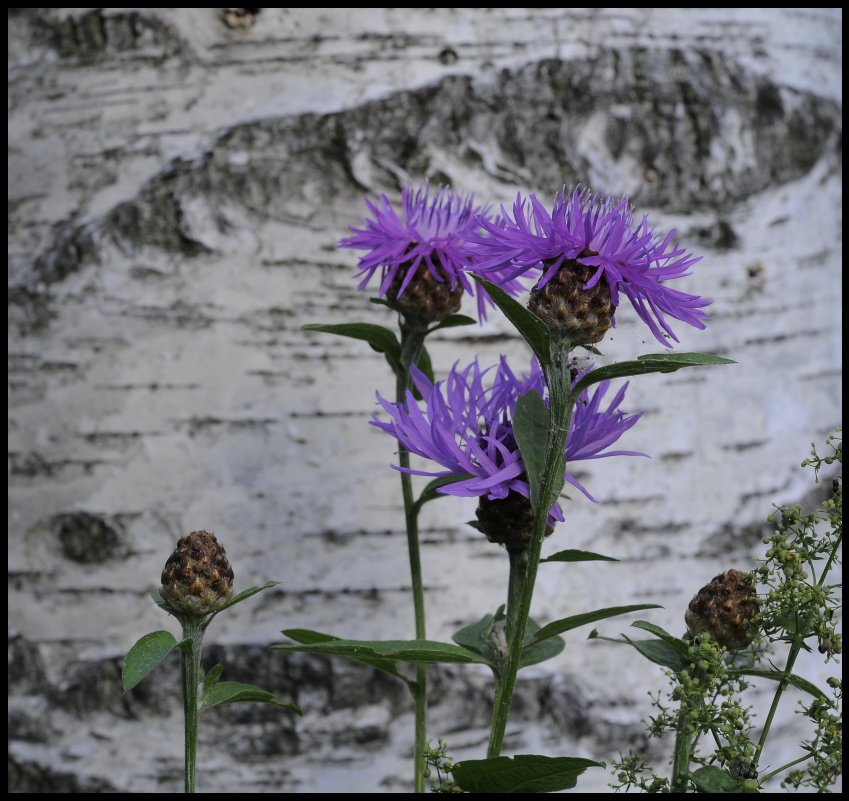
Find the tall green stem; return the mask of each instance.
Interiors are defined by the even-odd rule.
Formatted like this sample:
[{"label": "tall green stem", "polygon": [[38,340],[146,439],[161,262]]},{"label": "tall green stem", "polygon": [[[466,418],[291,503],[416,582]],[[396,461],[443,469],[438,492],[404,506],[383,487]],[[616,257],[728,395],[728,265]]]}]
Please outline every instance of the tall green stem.
[{"label": "tall green stem", "polygon": [[[778,683],[753,760],[753,764],[758,764],[765,745],[777,710],[784,691],[789,683],[787,678]],[[804,643],[804,637],[798,635],[791,645],[783,673],[785,677],[789,677],[792,673],[793,668]],[[842,534],[837,538],[824,568],[817,583],[817,589],[822,586],[829,571],[834,562],[838,550],[842,541]]]},{"label": "tall green stem", "polygon": [[183,639],[189,643],[181,652],[181,667],[185,730],[185,780],[184,789],[185,793],[195,793],[197,740],[199,711],[198,698],[201,670],[201,655],[205,626],[196,619],[185,618],[181,620],[183,631]]},{"label": "tall green stem", "polygon": [[[414,609],[416,639],[426,639],[424,593],[418,532],[418,514],[413,495],[411,476],[401,471],[401,477]],[[427,678],[426,665],[417,663],[414,696],[415,720],[414,773],[414,792],[422,794],[425,790],[424,784],[426,733]],[[425,329],[401,320],[401,365],[396,374],[396,401],[404,403],[410,382],[410,367],[417,362],[424,343]],[[399,443],[399,463],[402,468],[410,468],[410,453]]]},{"label": "tall green stem", "polygon": [[544,367],[550,398],[551,423],[535,512],[534,529],[527,555],[524,583],[518,600],[513,624],[508,633],[508,654],[500,685],[497,689],[487,755],[488,759],[500,755],[505,734],[528,621],[549,510],[556,501],[563,486],[566,462],[564,451],[574,400],[571,390],[568,363],[569,348],[566,343],[558,344],[552,343],[552,362]]},{"label": "tall green stem", "polygon": [[685,791],[694,742],[694,734],[687,729],[687,715],[689,708],[686,703],[682,701],[678,717],[672,767],[672,777],[670,783],[670,791],[676,793]]}]

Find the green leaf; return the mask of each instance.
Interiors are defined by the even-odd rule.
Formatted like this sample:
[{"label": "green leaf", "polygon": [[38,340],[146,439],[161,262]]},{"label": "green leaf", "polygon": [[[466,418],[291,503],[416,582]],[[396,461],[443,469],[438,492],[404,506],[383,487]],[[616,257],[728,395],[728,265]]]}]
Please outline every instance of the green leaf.
[{"label": "green leaf", "polygon": [[452,640],[460,646],[473,651],[485,657],[489,657],[491,649],[490,635],[493,629],[494,615],[488,614],[476,622],[463,627],[452,635]]},{"label": "green leaf", "polygon": [[243,601],[264,590],[278,585],[281,582],[273,581],[269,581],[262,585],[250,588],[242,591],[235,596],[217,612],[214,614],[219,614],[220,612],[230,608]]},{"label": "green leaf", "polygon": [[737,793],[741,792],[741,781],[730,775],[727,771],[715,766],[705,766],[700,768],[692,773],[692,780],[699,792],[706,793]]},{"label": "green leaf", "polygon": [[299,715],[303,714],[299,707],[292,703],[284,701],[273,694],[267,691],[249,684],[228,681],[215,683],[203,692],[200,705],[200,712],[204,712],[214,707],[229,704],[243,702],[256,702],[273,704],[287,709]]},{"label": "green leaf", "polygon": [[414,508],[417,513],[425,503],[447,496],[436,491],[440,488],[472,477],[471,474],[451,474],[453,475],[439,477],[429,482],[425,487],[419,497],[414,504]]},{"label": "green leaf", "polygon": [[534,636],[541,628],[537,622],[529,618],[526,625],[526,633],[519,667],[523,668],[543,662],[555,657],[565,649],[565,640],[558,636],[552,636],[540,642],[534,641]]},{"label": "green leaf", "polygon": [[543,626],[534,636],[533,641],[539,642],[555,635],[563,633],[581,626],[611,617],[636,611],[654,608],[663,608],[656,604],[639,604],[606,608],[561,619]]},{"label": "green leaf", "polygon": [[676,649],[682,655],[686,654],[688,647],[687,643],[681,639],[674,636],[660,627],[647,621],[639,620],[632,623],[632,627],[644,630],[653,634]]},{"label": "green leaf", "polygon": [[500,757],[478,760],[465,760],[454,765],[452,772],[454,780],[467,792],[476,793],[538,793],[555,792],[575,787],[578,777],[589,767],[604,767],[603,763],[575,757],[552,757],[536,755],[518,755],[514,757]]},{"label": "green leaf", "polygon": [[162,630],[149,633],[138,640],[132,647],[128,653],[122,671],[122,683],[124,692],[129,691],[137,685],[173,651],[180,644],[170,632]]},{"label": "green leaf", "polygon": [[668,643],[660,640],[632,640],[623,634],[623,641],[632,646],[651,662],[678,672],[683,669],[685,665],[684,659],[677,649]]},{"label": "green leaf", "polygon": [[473,277],[486,291],[499,308],[527,342],[543,366],[547,365],[551,362],[550,347],[550,332],[544,322],[525,307],[512,298],[498,286],[474,274]]},{"label": "green leaf", "polygon": [[[323,643],[340,641],[342,639],[332,635],[305,629],[287,629],[281,633],[298,643],[307,646]],[[372,658],[347,656],[352,661],[366,665],[382,672],[392,675],[408,684],[412,688],[414,684],[399,672],[396,661],[380,657]],[[307,651],[307,648],[297,649],[291,649]]]},{"label": "green leaf", "polygon": [[365,341],[376,351],[384,354],[394,371],[398,371],[400,363],[401,348],[397,338],[393,331],[380,325],[369,323],[345,323],[341,324],[315,324],[302,326],[302,330],[328,333]]},{"label": "green leaf", "polygon": [[468,316],[460,314],[456,314],[448,317],[443,320],[436,325],[429,329],[428,333],[432,333],[440,329],[471,325],[476,324],[476,320]]},{"label": "green leaf", "polygon": [[659,372],[663,373],[672,372],[685,367],[718,365],[735,363],[734,361],[723,357],[708,354],[694,353],[659,353],[640,356],[637,360],[616,363],[595,369],[582,378],[572,390],[577,394],[602,380],[632,376],[649,373]]},{"label": "green leaf", "polygon": [[[520,453],[527,472],[531,498],[531,504],[535,512],[539,512],[540,506],[539,490],[543,472],[551,418],[550,412],[541,396],[534,389],[517,398],[513,422],[513,430]],[[563,484],[555,490],[558,495]]]},{"label": "green leaf", "polygon": [[219,680],[223,670],[223,664],[218,663],[204,676],[203,681],[204,693],[215,684]]},{"label": "green leaf", "polygon": [[573,562],[596,561],[610,561],[615,562],[619,561],[618,559],[592,552],[574,549],[567,549],[540,560],[540,563],[553,562]]},{"label": "green leaf", "polygon": [[[417,366],[425,375],[431,383],[434,383],[434,373],[431,358],[426,348],[422,346],[417,362]],[[414,393],[419,400],[421,398],[418,392],[414,387]]]},{"label": "green leaf", "polygon": [[337,655],[361,660],[386,659],[417,663],[473,663],[490,664],[487,659],[465,648],[456,645],[425,640],[397,641],[365,641],[341,639],[300,645],[274,645],[272,649],[284,651],[299,651],[318,654]]},{"label": "green leaf", "polygon": [[778,682],[786,681],[790,684],[816,698],[824,700],[828,700],[828,695],[811,682],[798,675],[793,674],[787,675],[778,670],[774,670],[751,668],[745,668],[741,669],[731,669],[730,674],[737,676],[749,676],[769,679]]}]

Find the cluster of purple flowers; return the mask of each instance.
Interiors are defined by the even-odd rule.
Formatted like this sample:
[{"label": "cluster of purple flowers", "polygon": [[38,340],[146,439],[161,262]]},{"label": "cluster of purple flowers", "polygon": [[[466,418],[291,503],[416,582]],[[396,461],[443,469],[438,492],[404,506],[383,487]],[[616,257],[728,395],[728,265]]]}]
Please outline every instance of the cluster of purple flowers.
[{"label": "cluster of purple flowers", "polygon": [[[395,437],[404,448],[442,466],[443,470],[396,469],[415,474],[435,477],[456,476],[457,480],[441,488],[439,492],[464,497],[506,498],[511,489],[529,499],[530,493],[526,472],[513,431],[512,421],[517,399],[531,389],[545,397],[547,393],[542,371],[534,358],[526,375],[516,375],[503,356],[496,367],[482,369],[476,359],[464,368],[454,366],[445,380],[432,384],[423,373],[414,368],[413,381],[422,398],[422,409],[410,391],[404,403],[389,402],[378,395],[378,400],[389,417],[388,423],[376,418],[372,424]],[[579,396],[572,416],[565,449],[568,463],[617,455],[646,455],[635,451],[608,449],[639,420],[640,414],[628,415],[620,410],[627,387],[627,383],[603,406],[610,381],[598,384],[591,395],[585,391]],[[588,490],[568,471],[565,479],[593,500]],[[549,511],[552,520],[563,521],[563,514],[558,504]]]},{"label": "cluster of purple flowers", "polygon": [[[384,194],[377,203],[366,201],[371,217],[339,246],[365,251],[359,261],[361,291],[377,278],[380,298],[394,291],[400,298],[424,266],[433,278],[476,296],[479,319],[485,318],[487,294],[470,279],[471,273],[481,274],[513,296],[525,290],[532,279],[540,290],[563,269],[595,270],[583,286],[586,291],[606,281],[614,309],[624,294],[658,341],[670,348],[669,339],[678,341],[671,327],[670,318],[704,329],[708,300],[670,287],[667,282],[686,276],[699,260],[674,241],[675,232],[657,235],[645,216],[637,222],[628,199],[615,200],[577,189],[558,193],[550,212],[535,195],[517,196],[511,212],[503,207],[495,218],[469,198],[443,188],[432,194],[426,184],[417,191],[403,189],[400,216]],[[526,375],[515,375],[503,357],[497,366],[483,370],[476,359],[464,367],[454,366],[445,380],[435,384],[413,367],[412,378],[424,404],[421,408],[410,391],[405,402],[391,402],[377,396],[390,421],[374,420],[372,424],[396,438],[404,449],[437,463],[442,470],[397,469],[421,475],[457,477],[439,492],[468,497],[506,498],[511,491],[530,498],[526,471],[513,432],[512,420],[518,396],[532,389],[546,397],[545,379],[535,359]],[[627,450],[611,450],[611,446],[641,417],[620,411],[627,383],[603,406],[610,382],[604,382],[577,398],[565,446],[567,463],[616,455],[646,455]],[[563,520],[562,510],[556,504],[549,512],[551,520]],[[571,473],[565,479],[593,499]]]},{"label": "cluster of purple flowers", "polygon": [[[625,295],[659,342],[668,347],[667,337],[678,342],[667,318],[673,318],[698,328],[705,328],[707,299],[672,288],[666,282],[686,276],[699,259],[674,242],[675,230],[664,236],[657,235],[645,216],[637,224],[628,199],[616,201],[576,189],[559,193],[550,212],[533,193],[527,198],[518,195],[511,212],[501,206],[500,214],[491,219],[486,209],[473,206],[473,199],[442,188],[432,195],[426,185],[415,192],[405,188],[402,193],[402,216],[398,215],[384,194],[377,204],[365,201],[372,215],[361,228],[351,228],[352,235],[339,243],[343,247],[367,251],[360,259],[361,290],[379,275],[378,296],[383,297],[400,271],[406,273],[398,294],[403,294],[419,266],[424,263],[437,281],[449,281],[453,290],[458,281],[471,295],[476,292],[468,273],[480,273],[512,295],[519,294],[525,287],[521,278],[537,278],[541,288],[569,261],[597,269],[584,288],[593,288],[603,277],[609,285],[614,306],[620,303],[620,293]],[[484,319],[487,297],[477,290],[478,317]]]}]

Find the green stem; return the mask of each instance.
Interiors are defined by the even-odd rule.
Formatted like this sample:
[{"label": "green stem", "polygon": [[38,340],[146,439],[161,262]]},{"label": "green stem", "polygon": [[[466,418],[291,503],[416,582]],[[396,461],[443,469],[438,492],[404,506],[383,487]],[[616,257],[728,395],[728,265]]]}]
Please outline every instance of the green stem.
[{"label": "green stem", "polygon": [[[416,639],[426,639],[425,605],[418,531],[418,510],[413,495],[411,475],[400,472],[404,508],[414,610]],[[425,766],[427,683],[426,664],[416,664],[416,677],[413,691],[415,714],[414,777],[414,793],[425,793]],[[410,367],[417,362],[423,346],[426,331],[422,328],[401,320],[401,364],[396,376],[396,401],[404,403],[410,382]],[[410,454],[399,442],[399,463],[402,468],[410,468]]]},{"label": "green stem", "polygon": [[689,709],[683,700],[679,711],[673,757],[673,769],[670,784],[670,793],[685,792],[694,741],[693,734],[687,730],[687,716]]},{"label": "green stem", "polygon": [[[754,765],[758,764],[763,751],[776,713],[784,691],[789,684],[790,679],[786,678],[778,683],[753,760]],[[804,644],[803,638],[798,637],[791,646],[783,672],[785,677],[789,677],[792,673],[795,662]],[[837,538],[824,568],[817,583],[817,588],[821,587],[835,559],[842,540],[842,532]]]},{"label": "green stem", "polygon": [[813,754],[806,754],[782,766],[771,771],[767,774],[759,777],[759,782],[763,783],[790,768],[796,765],[806,761],[812,758]]},{"label": "green stem", "polygon": [[189,641],[189,645],[181,652],[181,667],[185,728],[185,780],[184,789],[185,793],[195,793],[196,769],[196,759],[199,711],[198,694],[201,671],[201,656],[205,626],[196,619],[186,618],[181,620],[183,631],[183,639]]},{"label": "green stem", "polygon": [[512,631],[516,624],[516,619],[519,609],[519,600],[522,596],[526,576],[528,557],[527,551],[509,552],[510,571],[509,575],[508,592],[506,611],[506,634],[508,642]]},{"label": "green stem", "polygon": [[528,550],[524,584],[517,603],[513,624],[508,637],[508,654],[500,689],[496,696],[487,754],[488,758],[500,756],[506,729],[527,626],[549,510],[556,501],[563,486],[566,464],[564,451],[574,400],[571,388],[568,364],[569,349],[567,342],[560,345],[552,344],[552,362],[544,367],[550,398],[551,423],[537,499],[532,540]]}]

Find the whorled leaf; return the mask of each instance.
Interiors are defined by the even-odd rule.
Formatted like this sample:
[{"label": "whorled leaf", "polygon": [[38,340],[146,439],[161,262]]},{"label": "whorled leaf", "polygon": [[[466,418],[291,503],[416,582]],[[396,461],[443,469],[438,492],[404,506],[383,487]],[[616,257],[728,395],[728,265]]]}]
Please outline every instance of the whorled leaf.
[{"label": "whorled leaf", "polygon": [[662,640],[632,640],[623,634],[623,642],[633,647],[651,662],[668,668],[676,672],[682,670],[686,664],[684,658],[675,647]]},{"label": "whorled leaf", "polygon": [[730,673],[735,676],[747,676],[767,679],[778,682],[786,681],[789,684],[815,697],[823,700],[827,700],[829,696],[815,685],[811,682],[804,678],[795,674],[786,674],[778,670],[773,670],[753,668],[738,668],[736,669],[731,669]]}]

